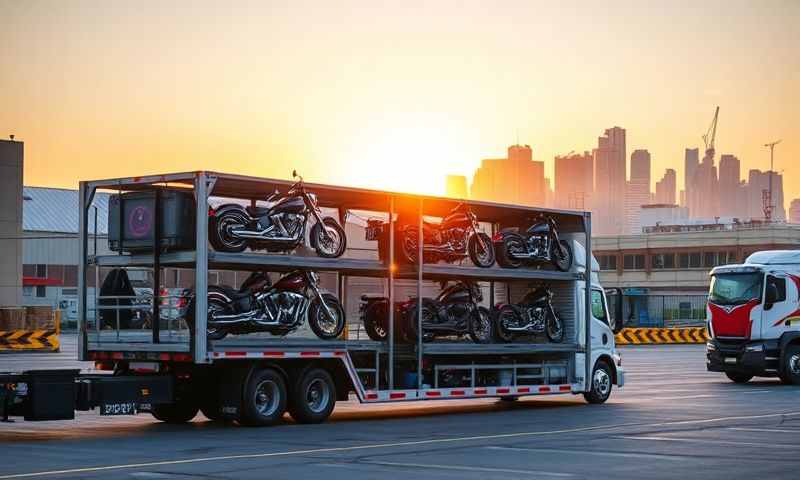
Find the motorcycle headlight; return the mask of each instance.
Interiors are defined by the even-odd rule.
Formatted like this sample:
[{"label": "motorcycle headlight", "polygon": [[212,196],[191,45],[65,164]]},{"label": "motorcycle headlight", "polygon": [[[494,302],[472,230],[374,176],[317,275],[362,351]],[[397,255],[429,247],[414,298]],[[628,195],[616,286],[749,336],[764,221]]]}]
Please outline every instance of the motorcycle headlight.
[{"label": "motorcycle headlight", "polygon": [[307,193],[308,197],[311,203],[316,206],[318,203],[317,195],[313,193]]}]

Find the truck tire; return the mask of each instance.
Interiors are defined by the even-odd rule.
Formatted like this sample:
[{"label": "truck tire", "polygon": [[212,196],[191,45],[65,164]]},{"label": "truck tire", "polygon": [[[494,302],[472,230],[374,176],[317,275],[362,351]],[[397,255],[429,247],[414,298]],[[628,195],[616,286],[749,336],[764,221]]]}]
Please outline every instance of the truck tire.
[{"label": "truck tire", "polygon": [[780,377],[783,383],[794,385],[800,385],[800,345],[796,344],[791,345],[787,345],[784,351],[781,368],[779,370]]},{"label": "truck tire", "polygon": [[191,421],[197,415],[199,408],[197,404],[186,399],[169,404],[157,404],[152,406],[151,414],[158,420],[171,424],[181,424]]},{"label": "truck tire", "polygon": [[725,373],[728,378],[733,382],[741,384],[746,383],[751,379],[752,379],[753,375],[738,371],[726,371]]},{"label": "truck tire", "polygon": [[583,393],[584,397],[588,403],[595,404],[602,404],[609,398],[612,390],[612,374],[610,368],[606,362],[602,360],[598,360],[593,370],[591,381],[591,391]]},{"label": "truck tire", "polygon": [[333,411],[336,400],[336,388],[332,377],[327,371],[321,368],[312,367],[305,369],[293,386],[290,396],[288,409],[290,414],[295,421],[302,424],[320,423],[326,420]]},{"label": "truck tire", "polygon": [[274,424],[281,420],[286,410],[287,400],[287,392],[285,383],[281,374],[269,367],[261,370],[257,370],[252,373],[244,389],[242,401],[242,414],[239,422],[248,426],[266,426]]}]

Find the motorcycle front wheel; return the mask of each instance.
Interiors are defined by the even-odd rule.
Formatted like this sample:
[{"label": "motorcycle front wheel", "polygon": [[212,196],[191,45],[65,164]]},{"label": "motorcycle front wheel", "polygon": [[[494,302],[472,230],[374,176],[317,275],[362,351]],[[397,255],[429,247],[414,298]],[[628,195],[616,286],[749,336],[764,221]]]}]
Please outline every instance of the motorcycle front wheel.
[{"label": "motorcycle front wheel", "polygon": [[345,231],[333,217],[324,217],[321,223],[316,223],[312,228],[310,235],[310,241],[312,248],[314,248],[318,256],[325,258],[338,258],[346,251],[346,238]]},{"label": "motorcycle front wheel", "polygon": [[247,247],[247,240],[237,237],[231,232],[235,225],[240,227],[248,225],[249,219],[245,212],[235,209],[228,209],[217,215],[209,217],[209,238],[210,242],[216,251],[239,253],[244,251]]},{"label": "motorcycle front wheel", "polygon": [[570,244],[564,240],[560,240],[559,243],[561,247],[560,252],[555,243],[550,244],[552,245],[550,254],[551,260],[556,269],[563,272],[569,271],[572,266],[573,260],[573,253]]},{"label": "motorcycle front wheel", "polygon": [[[482,268],[490,268],[495,262],[495,251],[491,240],[489,236],[482,232],[478,232],[477,234],[470,237],[468,243],[468,249],[470,258],[475,265]],[[479,236],[482,242],[478,241]]]},{"label": "motorcycle front wheel", "polygon": [[564,338],[564,324],[558,316],[552,313],[548,313],[545,322],[545,332],[549,341],[555,343],[561,343]]},{"label": "motorcycle front wheel", "polygon": [[388,301],[376,301],[368,306],[365,310],[363,316],[364,327],[368,337],[374,341],[385,341],[388,336]]},{"label": "motorcycle front wheel", "polygon": [[475,343],[482,344],[492,343],[493,324],[489,310],[487,308],[479,306],[472,314],[472,318],[470,319],[469,336]]},{"label": "motorcycle front wheel", "polygon": [[520,316],[516,308],[508,303],[495,310],[494,321],[496,336],[502,341],[508,343],[513,342],[515,336],[513,332],[507,330],[507,326],[517,326],[520,322]]},{"label": "motorcycle front wheel", "polygon": [[329,293],[321,294],[328,309],[327,312],[317,297],[314,299],[309,307],[308,314],[308,323],[315,335],[324,340],[333,340],[340,337],[345,327],[345,313],[337,297]]}]

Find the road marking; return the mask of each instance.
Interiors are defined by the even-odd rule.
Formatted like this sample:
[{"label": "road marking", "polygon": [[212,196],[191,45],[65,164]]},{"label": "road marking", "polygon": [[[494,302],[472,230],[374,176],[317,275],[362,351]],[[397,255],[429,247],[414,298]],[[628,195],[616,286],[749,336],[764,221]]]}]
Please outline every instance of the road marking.
[{"label": "road marking", "polygon": [[747,420],[793,416],[800,416],[800,411],[743,416],[720,417],[712,418],[662,422],[658,423],[629,423],[613,425],[603,425],[546,431],[520,432],[501,434],[444,438],[413,441],[348,446],[260,453],[204,457],[102,466],[2,475],[0,479],[29,478],[36,477],[118,470],[136,468],[141,468],[232,460],[280,457],[321,453],[342,452],[399,447],[498,439],[541,436],[594,431],[605,431],[628,427],[639,427],[648,428],[657,427],[714,423],[724,421]]},{"label": "road marking", "polygon": [[786,449],[799,449],[800,445],[786,445],[769,443],[749,442],[740,442],[719,440],[696,438],[664,437],[659,436],[616,436],[610,437],[615,439],[642,440],[655,441],[674,442],[697,443],[736,446],[759,447]]},{"label": "road marking", "polygon": [[690,399],[703,398],[708,398],[720,396],[715,394],[697,394],[699,395],[678,396],[656,397],[650,397],[644,400],[647,401],[651,401],[672,400]]},{"label": "road marking", "polygon": [[627,458],[640,458],[678,461],[685,462],[685,455],[657,454],[637,453],[602,451],[583,450],[579,451],[566,449],[542,448],[509,447],[505,446],[489,446],[483,448],[493,450],[503,450],[529,452],[534,452],[563,454],[588,455]]},{"label": "road marking", "polygon": [[523,470],[499,468],[453,465],[425,464],[394,462],[372,461],[363,461],[358,464],[376,465],[396,467],[413,468],[424,468],[463,471],[475,471],[517,474],[536,476],[569,477],[577,476],[575,474],[554,472]]},{"label": "road marking", "polygon": [[738,431],[756,432],[775,433],[791,433],[796,434],[800,433],[800,429],[782,429],[760,428],[734,427],[730,427],[727,429]]}]

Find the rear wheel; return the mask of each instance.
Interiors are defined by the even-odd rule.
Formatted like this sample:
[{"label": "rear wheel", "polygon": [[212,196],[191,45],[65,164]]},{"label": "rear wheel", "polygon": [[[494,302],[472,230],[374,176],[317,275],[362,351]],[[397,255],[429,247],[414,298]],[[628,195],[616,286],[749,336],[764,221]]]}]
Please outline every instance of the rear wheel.
[{"label": "rear wheel", "polygon": [[570,244],[564,240],[560,240],[559,244],[561,248],[559,249],[555,243],[551,243],[551,250],[550,254],[551,260],[556,269],[563,272],[569,271],[572,266],[573,260],[573,253]]},{"label": "rear wheel", "polygon": [[180,399],[175,402],[170,404],[157,404],[152,406],[151,414],[158,420],[166,423],[175,424],[185,423],[191,421],[197,414],[199,410],[198,406],[194,401],[187,399]]},{"label": "rear wheel", "polygon": [[320,338],[324,340],[331,340],[340,337],[345,327],[345,313],[337,297],[328,293],[322,294],[327,309],[322,304],[317,297],[313,300],[308,310],[308,323],[313,332]]},{"label": "rear wheel", "polygon": [[610,368],[604,361],[600,360],[596,364],[592,373],[591,390],[583,394],[587,402],[594,404],[600,404],[605,402],[610,396],[612,389],[612,377]]},{"label": "rear wheel", "polygon": [[400,240],[400,245],[403,255],[407,262],[413,265],[418,263],[418,250],[419,246],[418,241],[418,234],[417,230],[411,227],[409,227],[402,230],[402,234]]},{"label": "rear wheel", "polygon": [[747,383],[751,378],[752,380],[753,375],[742,372],[734,371],[728,371],[724,374],[732,381],[736,383]]},{"label": "rear wheel", "polygon": [[333,217],[324,217],[321,224],[317,222],[312,228],[310,235],[310,243],[320,257],[327,258],[338,258],[346,251],[346,238],[345,231]]},{"label": "rear wheel", "polygon": [[477,235],[470,236],[468,243],[468,250],[470,258],[475,265],[482,268],[490,268],[495,262],[495,253],[493,245],[489,236],[482,232],[478,232]]},{"label": "rear wheel", "polygon": [[216,251],[239,253],[243,251],[247,248],[247,241],[234,235],[232,231],[238,228],[245,228],[249,222],[248,215],[243,211],[236,209],[230,209],[209,218],[209,240]]},{"label": "rear wheel", "polygon": [[785,349],[783,356],[783,361],[780,369],[779,369],[781,381],[786,384],[800,385],[800,345],[788,345]]},{"label": "rear wheel", "polygon": [[294,385],[290,394],[288,410],[293,419],[299,423],[320,423],[327,419],[333,411],[336,400],[336,394],[335,385],[332,377],[326,370],[319,368],[307,368]]},{"label": "rear wheel", "polygon": [[287,404],[287,390],[283,377],[275,370],[267,368],[253,373],[247,383],[243,396],[241,423],[250,426],[265,426],[277,423],[282,417],[286,410]]},{"label": "rear wheel", "polygon": [[497,262],[501,267],[508,268],[519,268],[522,264],[522,260],[514,257],[514,254],[523,254],[526,250],[524,239],[520,235],[514,234],[507,234],[503,236],[502,242],[497,243]]},{"label": "rear wheel", "polygon": [[476,343],[483,344],[492,343],[493,323],[488,309],[479,305],[473,313],[470,322],[470,326],[469,337]]},{"label": "rear wheel", "polygon": [[514,340],[514,333],[508,330],[509,327],[514,327],[519,325],[520,316],[516,308],[509,304],[505,304],[498,308],[495,313],[495,332],[497,337],[504,342],[509,343]]},{"label": "rear wheel", "polygon": [[367,306],[363,314],[364,327],[368,337],[374,341],[384,341],[388,336],[388,301],[384,300],[379,300],[372,303]]}]

